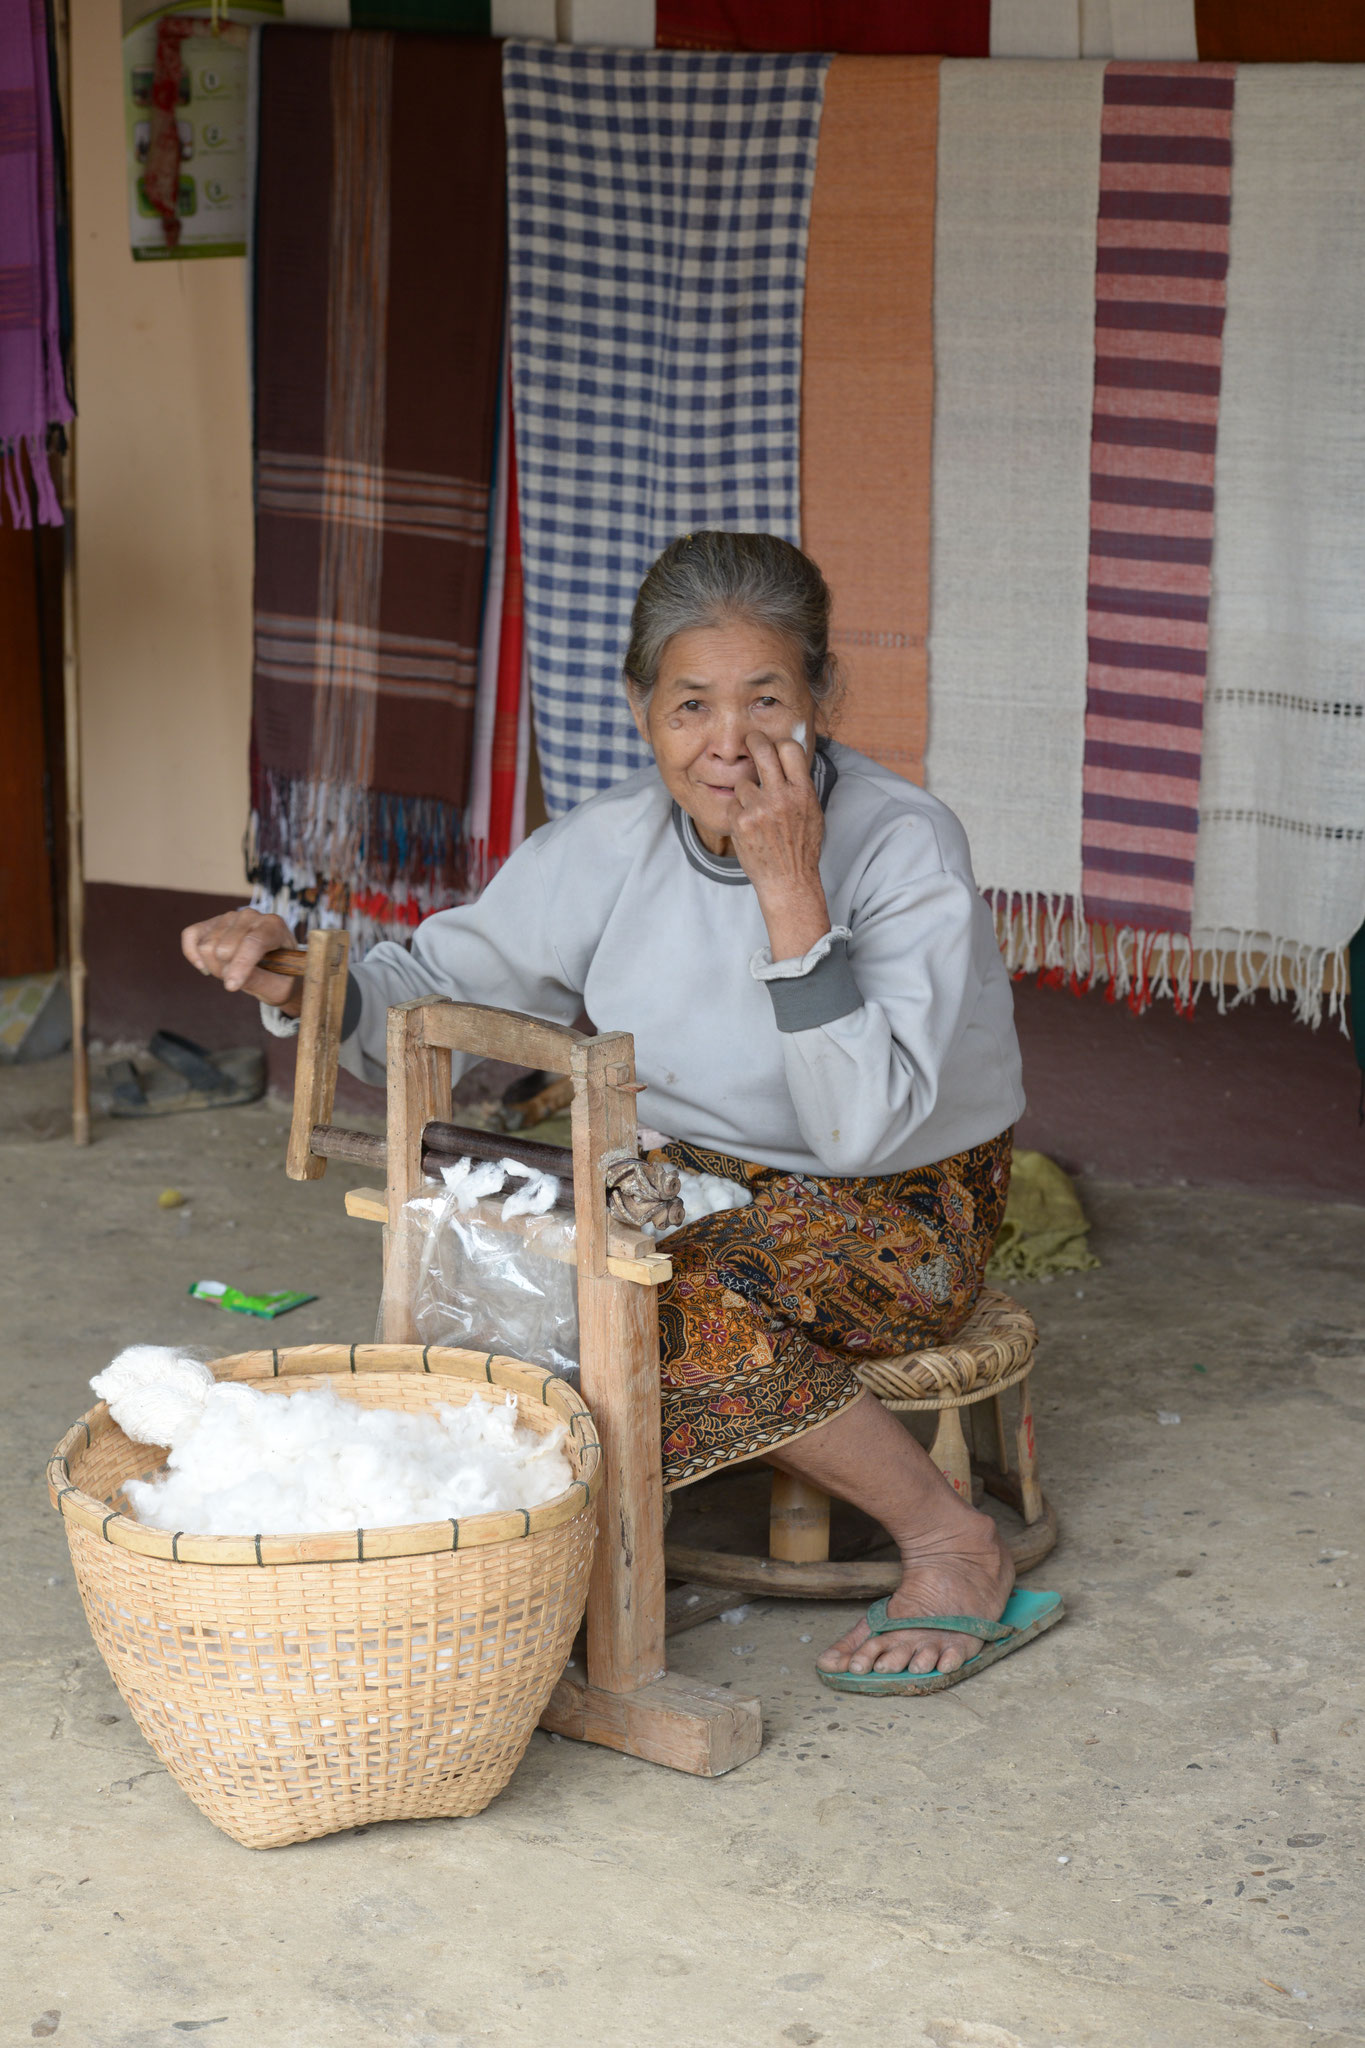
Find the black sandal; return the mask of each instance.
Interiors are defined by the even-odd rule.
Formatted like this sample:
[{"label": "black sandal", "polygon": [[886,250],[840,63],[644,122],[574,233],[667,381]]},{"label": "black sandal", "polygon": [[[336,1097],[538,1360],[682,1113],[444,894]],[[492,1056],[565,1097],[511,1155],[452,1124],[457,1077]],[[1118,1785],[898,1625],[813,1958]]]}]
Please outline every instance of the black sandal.
[{"label": "black sandal", "polygon": [[261,1049],[247,1046],[213,1053],[174,1032],[159,1029],[149,1042],[148,1052],[166,1071],[139,1068],[130,1060],[115,1062],[106,1075],[114,1089],[108,1113],[117,1118],[152,1117],[193,1110],[222,1109],[258,1100],[265,1092],[267,1070]]}]

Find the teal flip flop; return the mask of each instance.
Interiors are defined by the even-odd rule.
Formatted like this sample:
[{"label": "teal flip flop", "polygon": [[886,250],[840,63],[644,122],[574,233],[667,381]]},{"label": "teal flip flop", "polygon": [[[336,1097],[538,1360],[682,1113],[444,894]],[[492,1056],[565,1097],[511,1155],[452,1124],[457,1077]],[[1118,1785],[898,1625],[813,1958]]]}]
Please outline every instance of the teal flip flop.
[{"label": "teal flip flop", "polygon": [[839,1692],[881,1695],[924,1695],[952,1687],[1009,1654],[1059,1621],[1065,1612],[1060,1594],[1015,1590],[998,1622],[962,1615],[938,1615],[891,1619],[886,1598],[875,1602],[867,1612],[868,1627],[875,1636],[916,1629],[934,1629],[983,1638],[986,1647],[952,1672],[898,1673],[869,1673],[832,1672],[816,1667],[821,1682]]}]

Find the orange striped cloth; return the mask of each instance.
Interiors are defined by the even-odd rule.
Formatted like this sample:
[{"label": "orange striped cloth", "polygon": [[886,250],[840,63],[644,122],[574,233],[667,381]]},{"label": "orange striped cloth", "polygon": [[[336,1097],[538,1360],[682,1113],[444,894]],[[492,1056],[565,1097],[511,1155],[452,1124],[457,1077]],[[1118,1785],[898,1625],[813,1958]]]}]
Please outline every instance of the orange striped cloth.
[{"label": "orange striped cloth", "polygon": [[916,783],[923,783],[927,719],[927,655],[933,359],[932,303],[939,60],[935,58],[835,56],[827,76],[810,220],[804,322],[801,501],[803,546],[821,566],[833,593],[833,642],[851,685],[838,724],[838,737]]}]

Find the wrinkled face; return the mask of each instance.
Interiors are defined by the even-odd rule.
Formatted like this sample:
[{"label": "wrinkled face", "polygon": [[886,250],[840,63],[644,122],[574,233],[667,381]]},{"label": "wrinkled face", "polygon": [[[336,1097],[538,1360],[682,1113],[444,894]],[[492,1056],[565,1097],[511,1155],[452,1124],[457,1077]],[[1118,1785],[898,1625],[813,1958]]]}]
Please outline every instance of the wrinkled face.
[{"label": "wrinkled face", "polygon": [[679,806],[692,817],[705,844],[716,852],[726,851],[737,786],[759,780],[749,749],[750,735],[760,732],[773,742],[799,737],[810,761],[815,749],[815,705],[793,641],[771,630],[742,620],[678,633],[665,646],[654,691],[643,706],[632,689],[631,706],[637,728],[653,749],[663,781]]}]

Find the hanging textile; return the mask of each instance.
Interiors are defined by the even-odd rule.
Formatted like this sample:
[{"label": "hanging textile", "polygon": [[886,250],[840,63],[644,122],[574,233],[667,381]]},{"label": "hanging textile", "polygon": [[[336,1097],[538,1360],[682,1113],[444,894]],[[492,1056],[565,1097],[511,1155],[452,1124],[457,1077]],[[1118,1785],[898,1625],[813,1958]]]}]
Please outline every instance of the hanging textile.
[{"label": "hanging textile", "polygon": [[8,0],[0,12],[0,297],[0,515],[6,506],[15,527],[32,526],[27,466],[41,524],[62,525],[62,512],[52,480],[47,450],[49,429],[73,418],[63,359],[63,296],[58,273],[58,232],[65,191],[57,160],[60,139],[56,122],[47,13],[42,0]]},{"label": "hanging textile", "polygon": [[798,536],[801,327],[808,213],[826,59],[612,51],[507,43],[504,60],[511,229],[510,267],[518,481],[528,637],[541,775],[551,816],[616,781],[650,758],[630,721],[619,674],[634,594],[651,560],[676,534],[705,526]]},{"label": "hanging textile", "polygon": [[838,718],[838,737],[912,780],[923,782],[927,699],[927,654],[933,368],[933,262],[939,66],[938,59],[835,57],[827,77],[811,211],[804,321],[801,433],[802,544],[820,565],[833,592],[832,642],[850,685]]},{"label": "hanging textile", "polygon": [[1194,0],[1200,58],[1231,61],[1288,63],[1292,62],[1365,63],[1365,9],[1358,0]]},{"label": "hanging textile", "polygon": [[493,735],[495,719],[507,542],[508,435],[510,408],[510,357],[509,340],[505,319],[495,442],[494,474],[489,516],[488,541],[473,724],[466,831],[469,878],[473,889],[480,891],[491,874],[488,851]]},{"label": "hanging textile", "polygon": [[856,9],[843,0],[763,0],[657,0],[656,38],[660,47],[760,51],[831,51],[866,54],[951,55],[961,57],[988,56],[992,0],[860,0]]},{"label": "hanging textile", "polygon": [[1007,0],[1005,0],[991,0],[990,53],[993,57],[1073,59],[1078,57],[1192,61],[1199,55],[1195,29],[1195,0]]},{"label": "hanging textile", "polygon": [[[502,395],[482,639],[480,647],[469,821],[470,880],[480,891],[524,835],[524,825],[516,827],[518,784],[522,776],[519,745],[524,669],[522,574],[516,479],[515,438],[510,385],[510,353],[505,347]],[[524,787],[521,793],[524,820]]]},{"label": "hanging textile", "polygon": [[1079,893],[1095,258],[1103,66],[1091,63],[945,64],[941,68],[934,310],[933,532],[930,615],[928,786],[958,813],[970,834],[977,882],[994,895],[1002,946],[1014,969],[1054,965],[1061,959],[1061,922]]},{"label": "hanging textile", "polygon": [[363,30],[444,33],[481,37],[499,33],[492,20],[491,0],[284,0],[284,18],[292,25]]},{"label": "hanging textile", "polygon": [[1346,949],[1365,918],[1365,641],[1360,602],[1365,586],[1365,72],[1256,65],[1239,71],[1233,132],[1234,198],[1219,447],[1206,724],[1194,896],[1195,942],[1219,956],[1218,982],[1253,987],[1258,955],[1269,955],[1272,985],[1293,994],[1301,1017],[1320,1016],[1325,975],[1340,989]]},{"label": "hanging textile", "polygon": [[363,941],[412,925],[465,890],[463,841],[503,316],[505,209],[499,48],[493,44],[272,28],[262,34],[254,289],[256,413],[256,552],[252,868],[260,902],[347,920]]},{"label": "hanging textile", "polygon": [[508,421],[509,457],[504,585],[491,747],[488,852],[490,871],[501,865],[525,832],[515,828],[519,776],[523,780],[520,795],[524,818],[524,771],[520,761],[519,738],[525,671],[524,605],[514,421],[509,406]]},{"label": "hanging textile", "polygon": [[[1234,67],[1115,64],[1105,74],[1097,245],[1088,681],[1084,783],[1084,917],[1116,928],[1097,967],[1142,1001],[1154,933],[1190,934],[1214,524],[1214,486],[1231,205]],[[1161,949],[1161,968],[1188,994],[1193,964],[1189,944]]]}]

